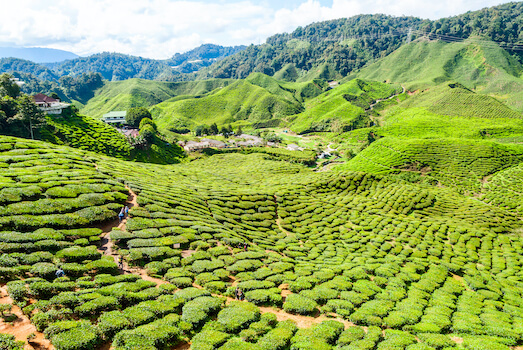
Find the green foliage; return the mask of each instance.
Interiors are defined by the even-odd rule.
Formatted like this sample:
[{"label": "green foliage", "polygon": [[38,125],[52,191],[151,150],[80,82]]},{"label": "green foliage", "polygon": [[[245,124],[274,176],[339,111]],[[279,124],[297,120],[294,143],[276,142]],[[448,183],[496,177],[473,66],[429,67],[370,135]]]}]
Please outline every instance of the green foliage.
[{"label": "green foliage", "polygon": [[151,114],[147,108],[143,107],[133,107],[129,109],[128,109],[125,117],[127,125],[129,125],[135,127],[139,127],[141,124],[141,122],[144,118],[151,119]]},{"label": "green foliage", "polygon": [[14,335],[2,333],[1,335],[0,333],[0,348],[8,350],[23,350],[24,348],[24,342],[22,341],[16,341]]},{"label": "green foliage", "polygon": [[300,314],[304,315],[308,315],[314,313],[317,309],[317,304],[313,300],[300,295],[294,294],[290,294],[283,305],[283,309],[287,312]]},{"label": "green foliage", "polygon": [[252,304],[247,303],[239,301],[233,301],[225,308],[221,310],[218,314],[217,322],[223,325],[225,330],[229,333],[238,333],[242,329],[246,328],[253,322],[257,322],[260,318],[260,313],[257,307]]}]

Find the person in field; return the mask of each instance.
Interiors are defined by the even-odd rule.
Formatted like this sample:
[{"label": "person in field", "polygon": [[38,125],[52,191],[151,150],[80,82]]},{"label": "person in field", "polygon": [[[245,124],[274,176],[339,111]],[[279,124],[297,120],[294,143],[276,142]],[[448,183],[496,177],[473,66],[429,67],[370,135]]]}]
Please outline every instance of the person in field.
[{"label": "person in field", "polygon": [[59,268],[58,266],[58,269],[55,274],[57,278],[64,277],[65,277],[65,273],[60,266]]}]

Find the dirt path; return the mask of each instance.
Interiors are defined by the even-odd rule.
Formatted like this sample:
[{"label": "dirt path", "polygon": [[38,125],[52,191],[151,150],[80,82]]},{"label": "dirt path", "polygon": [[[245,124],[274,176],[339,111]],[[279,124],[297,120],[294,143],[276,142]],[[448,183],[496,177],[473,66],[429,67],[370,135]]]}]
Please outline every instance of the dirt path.
[{"label": "dirt path", "polygon": [[308,328],[315,324],[317,324],[327,320],[334,320],[340,322],[345,325],[345,328],[356,326],[356,325],[348,321],[338,317],[329,317],[323,314],[316,317],[312,316],[307,316],[290,314],[286,312],[281,309],[270,307],[266,307],[258,306],[261,313],[271,313],[275,315],[278,321],[293,320],[299,328]]},{"label": "dirt path", "polygon": [[[121,221],[116,219],[106,224],[102,227],[103,232],[102,235],[101,245],[98,251],[107,256],[112,256],[117,265],[120,258],[119,254],[113,250],[114,244],[110,237],[111,230],[116,227],[125,232],[128,218],[126,217]],[[123,259],[123,269],[120,271],[124,274],[135,274],[140,276],[144,280],[155,282],[158,286],[162,284],[169,283],[164,280],[152,277],[148,275],[146,269],[135,267],[130,267],[127,262]],[[134,207],[139,207],[137,200],[137,196],[126,184],[125,188],[129,191],[129,196],[125,204],[130,209]]]},{"label": "dirt path", "polygon": [[[24,315],[21,309],[17,306],[13,306],[11,312],[13,314],[17,317],[13,322],[7,323],[2,319],[0,317],[0,333],[15,335],[16,340],[24,341],[26,343],[24,347],[25,350],[52,350],[54,349],[49,340],[46,339],[43,333],[37,331],[34,325],[32,325],[28,317]],[[9,296],[7,292],[7,286],[0,287],[1,296],[0,303],[6,303],[13,304],[13,300]],[[27,336],[33,332],[36,336],[29,345],[27,342]]]}]

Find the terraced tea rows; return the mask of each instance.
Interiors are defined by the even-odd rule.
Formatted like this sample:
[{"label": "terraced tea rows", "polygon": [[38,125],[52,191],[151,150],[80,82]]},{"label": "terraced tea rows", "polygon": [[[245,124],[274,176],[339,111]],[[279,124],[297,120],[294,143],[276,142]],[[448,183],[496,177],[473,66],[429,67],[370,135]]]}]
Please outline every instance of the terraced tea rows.
[{"label": "terraced tea rows", "polygon": [[[10,295],[57,349],[92,349],[109,341],[117,349],[163,349],[190,342],[192,349],[457,349],[505,349],[520,344],[523,324],[522,286],[523,240],[513,233],[520,227],[519,209],[498,198],[507,181],[518,191],[519,167],[507,168],[490,179],[481,200],[457,194],[450,190],[398,181],[397,177],[350,172],[316,173],[302,165],[279,161],[269,154],[221,154],[187,164],[164,166],[126,162],[37,142],[2,137],[0,231],[0,270]],[[128,196],[124,183],[138,194],[138,207],[133,207],[124,229],[114,228],[110,235],[114,251],[130,264],[168,282],[160,285],[131,274],[121,274],[112,256],[104,257],[97,249],[101,231],[96,225],[114,219]],[[335,318],[299,330],[290,319],[300,314],[312,320],[320,314]],[[240,289],[246,301],[231,301]],[[54,276],[59,265],[68,277]]]}]

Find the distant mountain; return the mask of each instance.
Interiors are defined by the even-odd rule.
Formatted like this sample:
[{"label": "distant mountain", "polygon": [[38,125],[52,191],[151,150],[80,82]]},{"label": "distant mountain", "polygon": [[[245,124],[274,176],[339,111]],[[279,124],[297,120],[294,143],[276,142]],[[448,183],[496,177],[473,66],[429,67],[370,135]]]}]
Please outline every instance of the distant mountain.
[{"label": "distant mountain", "polygon": [[512,55],[523,61],[523,53],[520,49],[523,41],[521,18],[523,11],[523,2],[513,2],[434,21],[411,17],[396,17],[379,14],[373,15],[360,15],[352,17],[314,23],[304,27],[299,27],[291,33],[277,34],[268,38],[263,45],[252,45],[242,51],[198,72],[198,78],[245,78],[254,71],[273,76],[291,76],[294,80],[305,81],[315,78],[338,79],[374,60],[387,56],[405,43],[423,36],[448,42],[453,42],[472,37],[480,37],[485,40],[495,41]]},{"label": "distant mountain", "polygon": [[46,48],[33,47],[29,48],[25,47],[0,47],[0,58],[5,58],[10,57],[22,59],[31,61],[36,63],[61,62],[66,60],[78,58],[79,56],[71,52],[62,50]]},{"label": "distant mountain", "polygon": [[189,73],[194,72],[203,67],[206,67],[217,61],[229,56],[233,55],[245,49],[247,47],[242,45],[241,46],[227,47],[211,44],[204,44],[183,54],[177,53],[170,59],[165,62],[182,73]]},{"label": "distant mountain", "polygon": [[86,57],[81,57],[64,62],[54,67],[54,71],[60,76],[68,75],[73,76],[79,75],[83,73],[96,72],[101,74],[103,78],[112,81],[124,80],[132,78],[138,78],[152,80],[169,80],[172,75],[181,74],[172,70],[168,64],[163,61],[116,53],[103,52]]},{"label": "distant mountain", "polygon": [[40,64],[35,63],[31,61],[18,58],[7,57],[9,58],[0,58],[0,73],[13,73],[15,72],[29,74],[36,77],[41,80],[53,81],[57,81],[59,77],[57,74],[48,68]]}]

